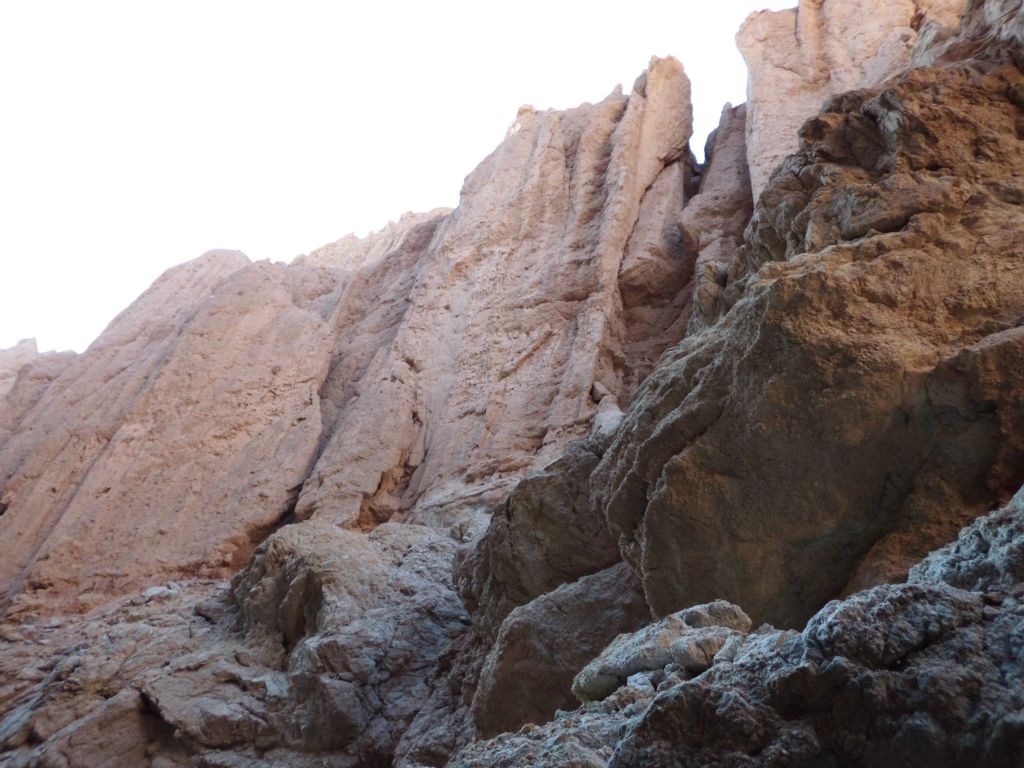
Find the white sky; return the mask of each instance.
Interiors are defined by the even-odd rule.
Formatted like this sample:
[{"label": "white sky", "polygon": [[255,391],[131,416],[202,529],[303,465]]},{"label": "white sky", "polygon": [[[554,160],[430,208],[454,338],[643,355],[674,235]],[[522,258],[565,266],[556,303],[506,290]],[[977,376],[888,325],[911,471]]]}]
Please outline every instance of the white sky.
[{"label": "white sky", "polygon": [[288,260],[351,231],[362,235],[407,211],[455,205],[464,176],[501,141],[520,104],[557,109],[603,98],[621,81],[627,90],[653,54],[679,57],[692,80],[696,124],[693,150],[699,155],[724,103],[744,101],[745,71],[732,39],[743,18],[753,9],[791,7],[795,0],[688,0],[460,2],[257,2],[253,0],[179,0],[175,2],[6,0],[0,4],[0,348],[34,335],[43,349],[84,349],[109,321],[167,268],[213,248],[238,248],[254,259]]}]

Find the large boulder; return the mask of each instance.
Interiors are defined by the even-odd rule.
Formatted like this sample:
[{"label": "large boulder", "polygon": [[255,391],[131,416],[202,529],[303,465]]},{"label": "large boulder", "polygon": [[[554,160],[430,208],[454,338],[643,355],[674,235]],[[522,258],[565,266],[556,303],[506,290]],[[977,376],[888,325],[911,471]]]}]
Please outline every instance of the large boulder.
[{"label": "large boulder", "polygon": [[1024,148],[1019,139],[1022,74],[1014,67],[974,62],[945,68],[913,70],[881,91],[858,91],[835,98],[802,129],[802,150],[784,163],[760,199],[727,292],[735,304],[717,324],[672,349],[638,392],[611,446],[591,478],[594,505],[604,511],[657,616],[720,597],[742,605],[754,620],[798,627],[828,599],[844,591],[903,577],[913,561],[953,537],[964,523],[1008,498],[1024,478],[1024,397],[1018,384],[1024,376],[1024,278],[1020,212]]},{"label": "large boulder", "polygon": [[565,454],[547,467],[524,478],[492,513],[488,527],[475,546],[463,551],[456,564],[456,582],[478,628],[493,637],[512,610],[564,584],[612,566],[621,560],[616,541],[609,532],[603,515],[591,507],[589,477],[599,460],[603,439],[571,444]]},{"label": "large boulder", "polygon": [[[594,664],[607,664],[617,659],[632,662],[621,670],[644,668],[624,680],[616,676],[612,693],[544,724],[475,743],[457,752],[449,765],[464,768],[570,765],[604,768],[649,768],[804,765],[911,766],[973,766],[1017,768],[1024,749],[1024,666],[1019,651],[1024,615],[1024,588],[1008,531],[1019,531],[1024,523],[1024,491],[1009,506],[966,527],[957,543],[936,551],[912,571],[910,583],[877,587],[825,605],[800,632],[763,626],[748,634],[734,631],[696,674],[683,674],[669,650],[683,638],[709,630],[677,627],[675,635],[665,620],[611,644]],[[968,579],[970,590],[953,586]]]},{"label": "large boulder", "polygon": [[450,562],[456,543],[448,537],[420,526],[384,524],[368,535],[313,523],[285,527],[263,544],[226,593],[223,582],[185,582],[156,587],[93,612],[43,624],[3,624],[0,699],[0,751],[6,764],[86,766],[106,764],[179,766],[192,765],[327,765],[337,768],[389,764],[406,729],[430,699],[429,679],[444,649],[465,632],[469,621],[450,582]]},{"label": "large boulder", "polygon": [[625,565],[619,565],[563,586],[511,612],[502,624],[500,632],[484,663],[472,707],[477,732],[484,737],[514,730],[527,723],[543,723],[551,719],[558,709],[573,709],[577,703],[572,691],[573,680],[583,667],[619,634],[630,632],[644,625],[651,618],[640,590]]}]

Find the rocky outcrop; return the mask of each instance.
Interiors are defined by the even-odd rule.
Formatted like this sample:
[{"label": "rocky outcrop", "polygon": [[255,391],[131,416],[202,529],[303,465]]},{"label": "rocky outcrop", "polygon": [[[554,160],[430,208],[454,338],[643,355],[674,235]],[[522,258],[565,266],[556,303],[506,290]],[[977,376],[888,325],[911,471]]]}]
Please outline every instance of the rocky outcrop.
[{"label": "rocky outcrop", "polygon": [[678,62],[655,60],[628,97],[617,93],[602,102],[561,113],[522,109],[506,141],[467,178],[459,207],[447,218],[409,290],[407,315],[364,377],[367,384],[354,391],[342,369],[328,378],[324,393],[338,408],[333,429],[296,509],[301,518],[316,516],[345,524],[389,518],[400,511],[406,520],[438,525],[498,501],[527,470],[540,467],[558,457],[569,442],[587,434],[599,405],[591,393],[623,403],[643,366],[653,366],[653,352],[641,350],[629,358],[629,301],[620,286],[625,279],[645,306],[643,337],[650,339],[659,324],[663,346],[682,333],[675,300],[685,284],[669,279],[658,283],[658,290],[671,285],[671,297],[646,295],[643,264],[660,263],[665,271],[678,270],[680,252],[653,234],[626,255],[634,229],[648,237],[648,229],[685,181],[685,151],[690,132],[689,85]]},{"label": "rocky outcrop", "polygon": [[582,669],[573,681],[573,693],[582,702],[602,700],[629,682],[630,678],[640,673],[668,670],[669,674],[698,674],[710,667],[711,661],[727,640],[737,633],[746,633],[750,628],[751,621],[742,610],[724,601],[716,601],[709,604],[693,607],[669,616],[634,633],[620,635]]},{"label": "rocky outcrop", "polygon": [[[284,266],[217,251],[167,273],[81,356],[41,359],[22,367],[0,410],[0,534],[6,620],[0,624],[0,761],[10,766],[347,766],[1016,765],[1024,746],[1021,658],[1024,490],[992,515],[1024,481],[1024,280],[1021,271],[1022,146],[1021,0],[970,0],[960,34],[951,32],[960,3],[890,3],[873,15],[821,0],[790,14],[757,16],[742,34],[793,39],[756,73],[758,102],[726,110],[699,169],[689,152],[688,83],[678,62],[655,59],[630,92],[560,113],[522,108],[506,140],[467,180],[458,209],[404,218],[361,242],[349,237]],[[753,203],[749,179],[770,157],[744,136],[772,136],[814,92],[826,102]],[[913,43],[920,68],[890,77]],[[882,87],[833,95],[836,88],[872,82]]]},{"label": "rocky outcrop", "polygon": [[489,525],[476,545],[464,551],[456,566],[456,579],[460,592],[478,627],[493,637],[512,610],[565,584],[612,566],[621,560],[616,542],[609,532],[603,516],[590,505],[589,477],[598,462],[605,440],[593,439],[585,442],[571,444],[563,457],[521,481],[492,514]]},{"label": "rocky outcrop", "polygon": [[[937,766],[942,765],[1016,766],[1024,744],[1020,721],[1024,672],[1017,648],[1023,614],[1019,546],[1010,543],[1024,520],[1024,491],[1006,508],[969,525],[956,543],[935,552],[911,572],[910,583],[878,587],[826,605],[800,633],[764,626],[749,634],[733,631],[696,676],[680,675],[681,665],[671,659],[678,643],[656,642],[669,630],[664,620],[631,637],[617,639],[594,664],[596,668],[617,659],[633,664],[622,670],[665,666],[633,674],[605,699],[559,715],[546,725],[482,741],[459,752],[449,765],[471,767],[566,765],[666,768],[670,766],[779,765]],[[683,629],[683,637],[705,631]],[[965,591],[946,579],[972,587]]]},{"label": "rocky outcrop", "polygon": [[1019,186],[1017,169],[1024,164],[1019,134],[1021,73],[1015,68],[975,62],[968,66],[913,70],[880,92],[858,91],[835,98],[802,129],[802,150],[787,160],[760,198],[735,271],[747,274],[724,289],[739,300],[715,326],[675,347],[639,391],[614,440],[591,479],[595,505],[605,510],[657,616],[721,596],[744,607],[754,620],[798,627],[831,596],[901,576],[930,549],[954,537],[963,524],[1003,500],[1020,484],[1024,407],[1019,388],[1024,362]]},{"label": "rocky outcrop", "polygon": [[[0,522],[6,555],[0,565],[5,604],[22,592],[18,610],[30,612],[57,605],[87,608],[125,591],[172,578],[225,575],[239,569],[256,545],[292,510],[323,431],[317,389],[327,370],[330,337],[324,323],[340,284],[330,272],[265,264],[252,265],[238,252],[215,252],[168,272],[45,388],[0,443],[0,501],[7,509]],[[303,338],[309,354],[295,355],[294,339]]]},{"label": "rocky outcrop", "polygon": [[619,634],[632,631],[647,622],[650,616],[641,591],[624,565],[620,564],[601,572],[562,586],[511,612],[502,625],[495,642],[484,663],[472,706],[473,716],[478,734],[487,737],[506,731],[516,730],[525,723],[545,723],[559,710],[575,705],[572,689],[573,680],[587,662]]},{"label": "rocky outcrop", "polygon": [[753,210],[745,135],[747,106],[732,107],[727,105],[723,110],[719,126],[709,138],[705,150],[707,161],[700,183],[700,192],[682,212],[680,223],[688,251],[697,254],[694,273],[693,306],[689,327],[690,332],[695,332],[705,327],[725,310],[723,292],[728,280],[730,266],[743,240],[743,234]]},{"label": "rocky outcrop", "polygon": [[828,97],[848,90],[877,87],[890,77],[907,69],[921,26],[931,25],[930,36],[940,33],[947,35],[958,27],[966,0],[888,0],[866,4],[853,4],[839,0],[804,0],[797,8],[751,14],[737,35],[737,44],[748,66],[747,146],[754,199],[765,189],[771,173],[786,156],[798,150],[797,130],[809,116],[817,112]]},{"label": "rocky outcrop", "polygon": [[221,583],[165,585],[91,614],[4,630],[1,742],[7,765],[163,765],[309,765],[356,766],[389,764],[402,734],[424,704],[427,680],[443,647],[463,630],[468,620],[451,585],[447,567],[455,542],[421,526],[383,525],[367,536],[313,523],[286,527],[258,549],[251,565],[234,579],[229,600]]},{"label": "rocky outcrop", "polygon": [[0,350],[0,399],[4,396],[13,386],[20,370],[25,366],[37,360],[40,357],[35,339],[25,339],[18,342],[15,346]]},{"label": "rocky outcrop", "polygon": [[523,475],[556,459],[570,442],[588,435],[596,418],[607,432],[632,390],[663,349],[686,331],[692,258],[683,254],[676,220],[691,184],[689,83],[678,61],[654,59],[631,93],[565,112],[521,111],[507,140],[467,178],[458,210],[405,218],[357,245],[347,238],[288,265],[249,262],[241,253],[215,252],[170,271],[110,325],[89,350],[24,397],[19,417],[5,420],[0,450],[0,536],[10,554],[0,566],[0,608],[31,615],[61,608],[86,609],[114,596],[170,578],[225,576],[236,571],[277,524],[293,519],[313,519],[367,531],[386,520],[469,527]]}]

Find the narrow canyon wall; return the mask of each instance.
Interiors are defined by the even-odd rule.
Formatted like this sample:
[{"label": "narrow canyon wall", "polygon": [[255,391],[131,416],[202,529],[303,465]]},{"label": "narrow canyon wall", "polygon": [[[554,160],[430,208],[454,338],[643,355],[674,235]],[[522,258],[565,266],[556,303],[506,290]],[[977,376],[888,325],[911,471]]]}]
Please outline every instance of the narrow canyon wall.
[{"label": "narrow canyon wall", "polygon": [[30,613],[55,607],[88,608],[116,594],[171,578],[224,576],[237,570],[274,527],[290,519],[315,519],[366,531],[390,519],[444,526],[473,520],[527,472],[556,458],[570,441],[587,435],[598,411],[612,419],[664,349],[683,335],[689,315],[694,254],[685,253],[677,219],[693,186],[689,82],[677,61],[655,59],[629,92],[562,113],[522,109],[506,141],[467,178],[458,210],[407,216],[362,241],[346,238],[286,264],[251,263],[240,253],[216,252],[171,270],[111,324],[94,344],[53,379],[27,371],[0,441],[0,533],[9,554],[0,567],[1,605]]},{"label": "narrow canyon wall", "polygon": [[458,208],[405,216],[365,239],[343,238],[284,266],[217,251],[168,272],[82,355],[49,357],[21,366],[0,410],[0,535],[5,618],[0,623],[0,763],[28,766],[456,766],[891,765],[1015,765],[1023,751],[1020,653],[1024,470],[1024,185],[1024,4],[1019,0],[847,4],[809,0],[796,11],[754,14],[739,35],[751,69],[751,103],[726,107],[700,167],[690,155],[689,83],[678,61],[655,58],[630,92],[561,112],[521,109],[505,140],[466,180]]}]

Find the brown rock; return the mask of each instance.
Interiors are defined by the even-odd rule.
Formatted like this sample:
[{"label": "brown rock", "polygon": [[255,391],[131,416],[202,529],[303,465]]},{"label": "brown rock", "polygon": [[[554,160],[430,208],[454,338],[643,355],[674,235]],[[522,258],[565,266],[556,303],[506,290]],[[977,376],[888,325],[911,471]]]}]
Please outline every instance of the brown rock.
[{"label": "brown rock", "polygon": [[744,249],[748,269],[761,268],[736,286],[745,293],[719,324],[673,349],[636,395],[621,428],[591,479],[595,502],[605,510],[657,616],[720,596],[743,606],[755,620],[798,626],[858,572],[850,588],[902,577],[910,563],[953,536],[966,521],[1004,500],[1022,481],[1024,406],[1016,384],[1024,374],[1024,300],[1017,169],[1024,166],[1015,96],[1023,78],[1018,70],[974,63],[966,67],[912,71],[881,92],[856,92],[835,99],[802,129],[804,149],[788,160],[761,197]]},{"label": "brown rock", "polygon": [[638,586],[625,566],[621,564],[565,585],[511,612],[505,620],[483,667],[472,707],[478,733],[485,738],[507,731],[517,730],[524,723],[542,723],[552,718],[557,709],[573,709],[577,703],[571,689],[575,675],[618,634],[635,630],[648,621],[650,616]]},{"label": "brown rock", "polygon": [[428,224],[451,213],[451,208],[438,208],[425,213],[406,212],[395,222],[390,222],[385,227],[362,238],[349,234],[332,243],[295,258],[291,264],[342,269],[349,271],[353,271],[378,262],[396,250],[402,248],[408,236],[420,230],[420,224]]},{"label": "brown rock", "polygon": [[[443,525],[500,500],[522,475],[557,458],[568,443],[587,434],[599,404],[590,397],[596,385],[623,402],[657,352],[682,334],[678,295],[686,286],[668,279],[669,294],[651,298],[642,334],[662,339],[629,356],[630,323],[619,276],[623,263],[640,300],[648,298],[642,263],[662,263],[674,269],[682,257],[671,243],[655,244],[674,236],[671,227],[660,229],[626,255],[630,238],[640,221],[662,221],[681,200],[677,187],[690,133],[689,84],[678,61],[656,59],[628,97],[615,93],[600,103],[558,113],[522,108],[505,142],[466,179],[459,207],[443,222],[403,293],[404,315],[356,381],[342,354],[324,389],[333,413],[328,441],[299,500],[297,515],[368,527],[397,514],[409,521]],[[375,293],[383,282],[375,279],[368,285]]]},{"label": "brown rock", "polygon": [[[321,423],[317,389],[326,374],[330,336],[324,332],[325,301],[336,283],[327,272],[262,263],[252,266],[240,253],[216,252],[170,271],[114,321],[88,351],[67,365],[20,420],[20,425],[0,449],[0,498],[7,509],[0,523],[7,554],[0,566],[5,603],[27,586],[36,596],[25,595],[17,610],[58,602],[87,607],[122,591],[171,577],[226,574],[238,568],[267,533],[291,510],[320,440]],[[295,356],[294,339],[305,338],[308,354]]]},{"label": "brown rock", "polygon": [[0,662],[0,755],[11,765],[150,765],[176,766],[197,765],[328,765],[340,768],[390,763],[401,736],[428,699],[427,681],[443,648],[465,630],[468,620],[451,586],[448,566],[455,544],[450,538],[420,526],[383,525],[369,535],[306,523],[285,527],[258,549],[249,568],[235,578],[228,601],[222,583],[181,582],[151,589],[87,614],[35,625],[6,625]]},{"label": "brown rock", "polygon": [[115,595],[168,578],[227,575],[241,566],[257,544],[291,514],[366,530],[391,519],[445,526],[465,522],[497,501],[528,471],[549,464],[574,439],[587,436],[597,415],[606,432],[641,376],[685,329],[686,268],[675,223],[690,173],[687,144],[690,133],[689,84],[678,61],[654,60],[630,93],[562,113],[523,110],[511,135],[467,180],[457,211],[406,217],[359,245],[347,240],[287,265],[248,262],[240,253],[216,252],[170,271],[114,322],[89,350],[60,373],[19,418],[0,450],[0,535],[11,553],[0,566],[1,609],[17,597],[17,613],[45,612],[60,606],[87,608]]},{"label": "brown rock", "polygon": [[747,19],[737,36],[737,44],[748,66],[748,96],[747,145],[753,194],[756,201],[767,184],[771,173],[785,157],[798,149],[797,130],[809,116],[817,112],[827,97],[852,89],[880,86],[886,79],[907,69],[920,26],[930,21],[945,28],[956,28],[966,0],[884,0],[867,5],[831,0],[802,0],[796,9],[756,12]]},{"label": "brown rock", "polygon": [[570,444],[564,456],[539,472],[526,476],[494,511],[485,533],[456,566],[456,583],[478,627],[493,637],[512,610],[564,584],[612,566],[621,560],[617,545],[607,528],[604,516],[591,507],[589,477],[600,457],[598,440]]},{"label": "brown rock", "polygon": [[683,211],[680,223],[689,250],[697,254],[695,266],[693,293],[693,311],[689,325],[690,332],[696,332],[715,320],[727,308],[723,294],[727,280],[728,270],[743,239],[743,233],[753,211],[745,138],[746,106],[733,107],[725,105],[719,126],[709,139],[705,150],[706,164],[701,180],[699,194],[693,198]]}]

